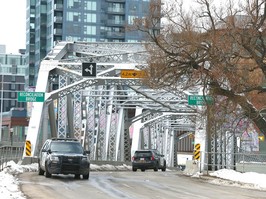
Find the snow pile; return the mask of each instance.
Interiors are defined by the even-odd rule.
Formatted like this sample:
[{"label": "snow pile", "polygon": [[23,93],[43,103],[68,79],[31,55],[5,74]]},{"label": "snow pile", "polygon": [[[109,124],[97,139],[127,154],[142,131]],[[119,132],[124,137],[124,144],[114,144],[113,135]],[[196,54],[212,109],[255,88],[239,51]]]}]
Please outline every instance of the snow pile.
[{"label": "snow pile", "polygon": [[26,171],[37,171],[38,164],[27,165],[21,166],[23,165],[18,165],[13,161],[12,161],[5,163],[3,171],[0,172],[0,198],[7,199],[25,199],[25,197],[23,193],[19,190],[19,185],[18,180],[16,177],[16,175],[22,173]]},{"label": "snow pile", "polygon": [[228,184],[233,185],[249,188],[254,188],[262,190],[266,190],[266,174],[261,174],[253,172],[251,172],[241,173],[234,170],[226,169],[222,169],[209,174],[211,176],[219,178],[212,181],[214,183],[221,183],[221,180],[218,179],[222,179],[229,180],[232,182],[227,182]]},{"label": "snow pile", "polygon": [[14,175],[15,175],[25,172],[34,172],[38,170],[38,164],[36,163],[28,165],[19,165],[14,162],[14,161],[11,161],[7,162],[3,170],[3,172],[8,173]]}]

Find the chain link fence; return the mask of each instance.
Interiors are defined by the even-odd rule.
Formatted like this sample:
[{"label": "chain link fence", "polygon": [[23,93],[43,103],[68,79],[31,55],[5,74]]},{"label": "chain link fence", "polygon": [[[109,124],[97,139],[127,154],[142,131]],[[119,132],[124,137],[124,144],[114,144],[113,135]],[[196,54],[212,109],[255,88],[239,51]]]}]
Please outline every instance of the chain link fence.
[{"label": "chain link fence", "polygon": [[244,152],[246,153],[225,153],[201,152],[201,161],[200,170],[203,171],[215,171],[221,169],[232,169],[241,172],[252,172],[265,173],[266,175],[266,154],[254,153]]}]

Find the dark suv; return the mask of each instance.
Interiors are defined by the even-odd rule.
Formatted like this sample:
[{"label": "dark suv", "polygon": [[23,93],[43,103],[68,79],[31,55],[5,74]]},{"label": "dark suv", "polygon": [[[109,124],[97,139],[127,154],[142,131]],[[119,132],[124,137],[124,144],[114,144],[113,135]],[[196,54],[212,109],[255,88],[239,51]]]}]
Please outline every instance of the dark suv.
[{"label": "dark suv", "polygon": [[41,149],[38,160],[39,166],[39,175],[44,175],[44,173],[46,177],[51,177],[52,174],[74,174],[76,178],[80,178],[80,175],[82,175],[84,180],[89,178],[90,168],[89,151],[84,151],[82,146],[80,142],[76,139],[72,139],[68,138],[64,139],[58,138],[53,138],[45,141]]},{"label": "dark suv", "polygon": [[158,171],[158,169],[161,169],[162,171],[166,171],[166,160],[164,159],[164,155],[161,155],[158,151],[153,149],[148,149],[150,150],[139,150],[135,151],[134,155],[132,158],[132,169],[133,171],[137,171],[137,169],[141,169],[141,171],[145,171],[147,169],[153,169],[154,171]]}]

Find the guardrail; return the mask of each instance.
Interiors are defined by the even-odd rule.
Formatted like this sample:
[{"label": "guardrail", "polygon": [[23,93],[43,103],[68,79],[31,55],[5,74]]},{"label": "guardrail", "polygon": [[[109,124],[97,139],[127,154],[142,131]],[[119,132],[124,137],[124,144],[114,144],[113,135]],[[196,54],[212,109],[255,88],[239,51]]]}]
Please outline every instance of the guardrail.
[{"label": "guardrail", "polygon": [[16,163],[22,159],[23,151],[24,151],[24,147],[18,146],[4,146],[0,147],[0,171],[2,171],[6,165],[6,163],[10,161],[14,161]]}]

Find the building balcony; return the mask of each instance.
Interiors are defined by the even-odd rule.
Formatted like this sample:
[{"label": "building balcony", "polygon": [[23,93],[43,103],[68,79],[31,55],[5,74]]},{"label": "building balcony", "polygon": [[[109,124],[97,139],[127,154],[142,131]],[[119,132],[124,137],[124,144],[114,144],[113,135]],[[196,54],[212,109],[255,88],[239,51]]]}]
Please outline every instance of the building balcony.
[{"label": "building balcony", "polygon": [[106,0],[106,2],[110,2],[119,3],[125,3],[126,0]]},{"label": "building balcony", "polygon": [[54,23],[62,23],[63,21],[63,17],[59,16],[61,17],[58,16],[55,16],[54,19]]},{"label": "building balcony", "polygon": [[107,9],[107,13],[110,14],[125,14],[125,9],[123,8],[118,8],[108,7]]},{"label": "building balcony", "polygon": [[62,31],[63,33],[62,29],[56,28],[54,30],[54,34],[57,35],[62,35]]},{"label": "building balcony", "polygon": [[55,4],[54,7],[55,10],[59,10],[62,11],[63,9],[63,4]]},{"label": "building balcony", "polygon": [[113,20],[109,19],[108,21],[107,19],[107,24],[105,25],[110,26],[124,26],[125,24],[125,20]]},{"label": "building balcony", "polygon": [[109,38],[121,39],[125,37],[125,33],[121,32],[108,31],[106,34],[106,37]]},{"label": "building balcony", "polygon": [[47,25],[47,21],[42,21],[41,24],[41,26],[46,27]]}]

